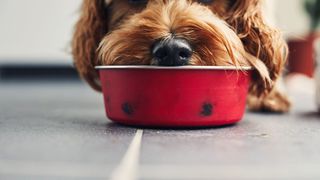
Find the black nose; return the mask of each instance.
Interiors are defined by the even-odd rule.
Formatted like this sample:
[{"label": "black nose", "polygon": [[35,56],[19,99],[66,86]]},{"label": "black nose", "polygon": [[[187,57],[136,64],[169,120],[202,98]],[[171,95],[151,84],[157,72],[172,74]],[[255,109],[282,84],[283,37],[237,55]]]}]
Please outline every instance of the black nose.
[{"label": "black nose", "polygon": [[151,49],[152,53],[153,56],[157,64],[161,66],[178,66],[187,65],[192,55],[192,49],[190,45],[186,40],[182,39],[175,38],[172,38],[163,40],[156,42]]}]

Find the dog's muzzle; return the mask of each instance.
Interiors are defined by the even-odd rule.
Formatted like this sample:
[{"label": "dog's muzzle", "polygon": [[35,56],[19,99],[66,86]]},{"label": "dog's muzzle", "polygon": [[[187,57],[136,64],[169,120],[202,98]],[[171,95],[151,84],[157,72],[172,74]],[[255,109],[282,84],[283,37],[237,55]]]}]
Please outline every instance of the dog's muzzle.
[{"label": "dog's muzzle", "polygon": [[193,51],[192,50],[191,46],[187,41],[187,40],[179,38],[168,38],[166,39],[157,41],[151,48],[151,52],[154,59],[155,63],[156,64],[160,66],[180,66],[187,65],[190,60]]}]

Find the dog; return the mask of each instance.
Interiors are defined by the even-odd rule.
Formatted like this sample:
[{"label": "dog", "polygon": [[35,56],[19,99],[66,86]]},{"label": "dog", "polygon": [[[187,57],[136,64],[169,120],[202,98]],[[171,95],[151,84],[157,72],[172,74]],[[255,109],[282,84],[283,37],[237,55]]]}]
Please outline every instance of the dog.
[{"label": "dog", "polygon": [[74,63],[81,77],[87,81],[92,88],[101,91],[98,74],[94,67],[98,65],[142,65],[175,66],[191,65],[206,66],[251,66],[255,69],[252,78],[252,82],[249,89],[248,104],[249,109],[255,111],[263,111],[281,113],[289,111],[290,103],[286,95],[280,92],[276,84],[281,75],[287,59],[287,46],[279,30],[268,25],[264,19],[262,11],[262,0],[84,0],[82,5],[80,18],[77,23],[72,41],[72,52],[74,59]]}]

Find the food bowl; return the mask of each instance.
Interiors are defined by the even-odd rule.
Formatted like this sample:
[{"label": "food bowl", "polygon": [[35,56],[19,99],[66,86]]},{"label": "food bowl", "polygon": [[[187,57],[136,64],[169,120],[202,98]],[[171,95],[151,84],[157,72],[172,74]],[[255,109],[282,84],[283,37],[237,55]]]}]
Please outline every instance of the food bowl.
[{"label": "food bowl", "polygon": [[193,66],[171,67],[145,66],[99,66],[95,68],[99,71],[107,117],[113,121],[119,123],[126,125],[156,127],[199,127],[227,125],[236,123],[241,120],[245,111],[246,98],[251,77],[251,67],[241,67],[241,69],[231,66]]}]

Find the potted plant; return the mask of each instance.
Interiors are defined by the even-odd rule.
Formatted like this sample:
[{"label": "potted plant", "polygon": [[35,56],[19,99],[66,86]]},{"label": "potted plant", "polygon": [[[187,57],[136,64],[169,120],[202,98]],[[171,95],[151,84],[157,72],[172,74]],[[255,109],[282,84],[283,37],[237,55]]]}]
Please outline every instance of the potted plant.
[{"label": "potted plant", "polygon": [[311,38],[317,38],[313,36],[319,36],[317,35],[316,34],[318,26],[319,28],[320,22],[320,0],[306,0],[304,5],[305,9],[308,14],[310,18],[310,32]]},{"label": "potted plant", "polygon": [[315,54],[314,49],[314,44],[315,40],[319,37],[319,32],[317,31],[320,25],[320,0],[304,0],[304,6],[305,10],[308,15],[310,20],[310,24],[309,31],[304,38],[298,39],[292,39],[288,42],[289,50],[289,65],[288,70],[292,73],[302,73],[310,77],[313,77],[315,65],[314,54]]}]

